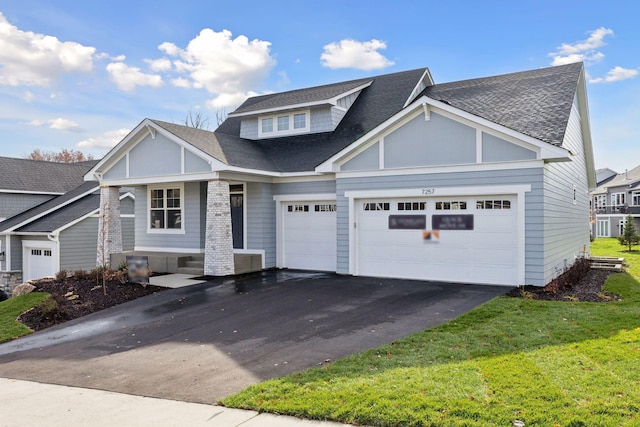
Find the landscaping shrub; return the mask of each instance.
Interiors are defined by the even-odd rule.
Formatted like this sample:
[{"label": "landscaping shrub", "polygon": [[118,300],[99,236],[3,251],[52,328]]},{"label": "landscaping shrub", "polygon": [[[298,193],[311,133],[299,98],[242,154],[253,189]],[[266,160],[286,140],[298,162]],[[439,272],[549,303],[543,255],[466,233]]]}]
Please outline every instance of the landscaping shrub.
[{"label": "landscaping shrub", "polygon": [[36,307],[41,311],[41,316],[44,321],[54,321],[66,319],[68,317],[68,313],[61,307],[60,301],[62,297],[58,295],[51,295]]},{"label": "landscaping shrub", "polygon": [[554,294],[558,293],[559,289],[571,288],[588,274],[590,270],[590,264],[587,258],[580,258],[575,261],[575,263],[559,276],[544,287],[545,291]]}]

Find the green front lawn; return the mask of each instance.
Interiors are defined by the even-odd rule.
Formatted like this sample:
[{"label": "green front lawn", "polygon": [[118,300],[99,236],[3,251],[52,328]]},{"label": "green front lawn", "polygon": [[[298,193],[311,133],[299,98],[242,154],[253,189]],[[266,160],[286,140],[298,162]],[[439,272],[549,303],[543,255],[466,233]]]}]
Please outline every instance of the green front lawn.
[{"label": "green front lawn", "polygon": [[610,276],[605,289],[621,296],[623,301],[605,303],[551,302],[503,297],[497,298],[444,325],[412,335],[389,345],[352,356],[323,367],[260,383],[222,401],[226,406],[359,424],[389,426],[510,426],[514,420],[521,420],[527,426],[640,426],[640,252],[625,253],[615,239],[597,239],[592,245],[592,255],[623,256],[630,265],[630,272]]},{"label": "green front lawn", "polygon": [[45,300],[48,294],[35,292],[0,302],[0,343],[2,343],[32,333],[33,331],[16,320],[19,315]]}]

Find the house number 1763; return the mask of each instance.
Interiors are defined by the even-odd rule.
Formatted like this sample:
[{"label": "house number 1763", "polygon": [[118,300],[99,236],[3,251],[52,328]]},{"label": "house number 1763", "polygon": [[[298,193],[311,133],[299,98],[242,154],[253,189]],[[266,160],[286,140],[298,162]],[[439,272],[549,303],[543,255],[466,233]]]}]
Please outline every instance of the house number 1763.
[{"label": "house number 1763", "polygon": [[435,189],[433,188],[423,188],[422,191],[422,195],[433,195],[435,193]]}]

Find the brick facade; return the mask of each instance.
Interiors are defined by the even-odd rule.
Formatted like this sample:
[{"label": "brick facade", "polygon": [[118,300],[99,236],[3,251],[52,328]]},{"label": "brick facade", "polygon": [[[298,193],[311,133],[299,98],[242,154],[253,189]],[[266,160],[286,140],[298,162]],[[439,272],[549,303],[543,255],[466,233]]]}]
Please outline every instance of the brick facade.
[{"label": "brick facade", "polygon": [[207,187],[206,231],[205,232],[205,247],[204,270],[205,275],[219,276],[234,275],[234,262],[232,228],[230,203],[229,184],[225,181],[209,181]]},{"label": "brick facade", "polygon": [[122,252],[122,235],[120,209],[120,200],[119,187],[101,187],[100,192],[100,211],[98,231],[97,256],[96,263],[99,266],[108,266],[110,263],[110,255],[114,253],[118,253]]}]

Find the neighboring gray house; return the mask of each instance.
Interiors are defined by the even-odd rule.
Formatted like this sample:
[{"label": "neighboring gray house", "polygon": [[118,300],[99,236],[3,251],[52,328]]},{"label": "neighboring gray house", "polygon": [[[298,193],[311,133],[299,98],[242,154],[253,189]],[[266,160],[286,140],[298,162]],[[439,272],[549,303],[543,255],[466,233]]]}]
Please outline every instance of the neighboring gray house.
[{"label": "neighboring gray house", "polygon": [[[234,274],[234,257],[249,254],[260,257],[262,267],[333,271],[342,274],[505,285],[545,285],[589,250],[589,191],[596,186],[583,64],[568,65],[435,85],[427,68],[248,98],[214,133],[146,118],[84,177],[101,183],[101,199],[108,225],[117,223],[118,210],[115,198],[121,187],[135,186],[135,250],[150,255],[183,254],[203,257],[205,275]],[[122,253],[117,227],[107,230],[110,254]]]},{"label": "neighboring gray house", "polygon": [[594,217],[592,233],[595,237],[618,237],[622,232],[628,215],[633,216],[635,228],[640,230],[640,165],[631,170],[615,175],[604,181],[591,193]]},{"label": "neighboring gray house", "polygon": [[4,157],[0,157],[0,221],[15,215],[73,189],[82,183],[84,174],[98,162],[94,161],[72,163],[61,163]]}]

